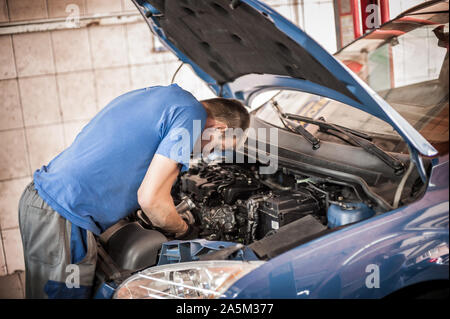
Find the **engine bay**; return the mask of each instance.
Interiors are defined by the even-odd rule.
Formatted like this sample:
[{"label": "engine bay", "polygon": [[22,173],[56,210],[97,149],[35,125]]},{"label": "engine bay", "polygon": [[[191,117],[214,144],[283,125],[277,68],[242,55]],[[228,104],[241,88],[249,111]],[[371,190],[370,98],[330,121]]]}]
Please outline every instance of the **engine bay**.
[{"label": "engine bay", "polygon": [[[200,230],[197,240],[176,241],[173,235],[153,226],[144,212],[139,210],[112,226],[100,236],[101,245],[119,269],[135,271],[156,265],[160,262],[167,263],[196,260],[204,258],[247,260],[251,255],[252,260],[268,260],[302,244],[323,236],[329,233],[389,211],[369,191],[360,184],[303,171],[301,166],[280,165],[274,174],[261,174],[261,162],[228,163],[222,160],[207,163],[203,161],[192,162],[189,170],[180,174],[172,187],[171,194],[179,214],[191,224],[195,224]],[[411,191],[407,191],[405,199],[411,198]],[[106,268],[111,263],[106,259]]]},{"label": "engine bay", "polygon": [[280,169],[276,174],[266,175],[260,175],[257,164],[235,164],[199,162],[181,175],[172,190],[172,196],[176,204],[188,200],[192,203],[189,211],[201,230],[200,237],[212,241],[230,241],[247,245],[277,232],[280,228],[306,216],[312,216],[323,225],[327,225],[327,214],[330,204],[344,205],[340,203],[360,202],[361,198],[354,188],[306,176],[294,174],[284,169]]}]

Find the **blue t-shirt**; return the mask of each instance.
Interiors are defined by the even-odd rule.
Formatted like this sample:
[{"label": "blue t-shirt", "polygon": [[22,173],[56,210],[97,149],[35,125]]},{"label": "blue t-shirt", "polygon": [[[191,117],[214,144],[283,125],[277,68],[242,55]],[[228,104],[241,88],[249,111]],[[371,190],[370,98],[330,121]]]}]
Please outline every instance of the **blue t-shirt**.
[{"label": "blue t-shirt", "polygon": [[35,186],[40,196],[56,211],[74,224],[98,234],[139,208],[137,197],[137,191],[155,154],[160,154],[179,163],[183,172],[189,168],[189,158],[195,142],[204,128],[207,114],[201,103],[188,92],[175,84],[167,87],[159,86],[136,90],[125,94],[113,100],[86,125],[78,135],[71,146],[54,158],[51,162],[34,173]]}]

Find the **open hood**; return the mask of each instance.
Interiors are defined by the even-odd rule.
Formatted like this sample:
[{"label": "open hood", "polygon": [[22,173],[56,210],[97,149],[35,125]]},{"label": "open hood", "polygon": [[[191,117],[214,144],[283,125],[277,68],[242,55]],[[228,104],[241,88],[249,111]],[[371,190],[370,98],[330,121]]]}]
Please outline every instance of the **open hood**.
[{"label": "open hood", "polygon": [[256,0],[134,0],[154,34],[182,61],[191,65],[194,71],[220,96],[240,99],[247,103],[257,94],[263,91],[278,88],[291,88],[331,98],[353,106],[371,114],[392,125],[414,150],[426,156],[435,156],[437,152],[416,130],[373,90],[299,28],[266,5]]}]

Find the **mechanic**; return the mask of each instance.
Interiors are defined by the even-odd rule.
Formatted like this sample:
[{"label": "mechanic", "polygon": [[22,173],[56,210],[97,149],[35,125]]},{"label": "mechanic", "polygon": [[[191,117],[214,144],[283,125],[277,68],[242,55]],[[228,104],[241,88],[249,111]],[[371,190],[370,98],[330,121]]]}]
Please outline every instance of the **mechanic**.
[{"label": "mechanic", "polygon": [[[19,203],[19,222],[23,245],[26,271],[26,298],[87,298],[91,296],[97,255],[95,235],[99,235],[109,227],[140,208],[154,225],[178,239],[197,239],[198,232],[194,225],[188,225],[176,211],[170,191],[180,171],[186,171],[189,167],[189,159],[194,146],[204,147],[214,145],[224,149],[226,145],[233,145],[236,141],[225,141],[225,131],[230,128],[240,128],[244,130],[249,127],[249,115],[243,104],[236,100],[220,98],[199,101],[191,94],[175,84],[168,86],[157,86],[136,90],[120,96],[112,101],[85,126],[71,145],[46,165],[34,172],[33,180],[25,189]],[[211,134],[205,139],[207,129]]]}]

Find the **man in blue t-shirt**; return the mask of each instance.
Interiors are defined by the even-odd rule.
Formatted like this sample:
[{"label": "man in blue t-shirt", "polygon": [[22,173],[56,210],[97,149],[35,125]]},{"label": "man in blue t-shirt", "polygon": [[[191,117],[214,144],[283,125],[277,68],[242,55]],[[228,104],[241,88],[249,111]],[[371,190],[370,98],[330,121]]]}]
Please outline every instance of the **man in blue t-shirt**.
[{"label": "man in blue t-shirt", "polygon": [[[154,225],[180,239],[195,239],[195,227],[186,223],[176,211],[171,195],[171,188],[179,173],[188,169],[190,156],[195,146],[224,149],[226,145],[233,145],[235,141],[225,141],[224,132],[230,128],[240,128],[244,131],[249,125],[249,116],[245,108],[239,101],[221,98],[199,101],[191,94],[175,84],[168,86],[157,86],[132,91],[113,100],[88,123],[77,136],[71,145],[46,165],[36,171],[32,183],[25,189],[19,204],[19,221],[24,250],[26,273],[26,298],[84,298],[90,296],[95,271],[96,257],[96,244],[94,235],[99,235],[112,225],[140,208]],[[210,133],[207,138],[200,138],[206,130]]]}]

